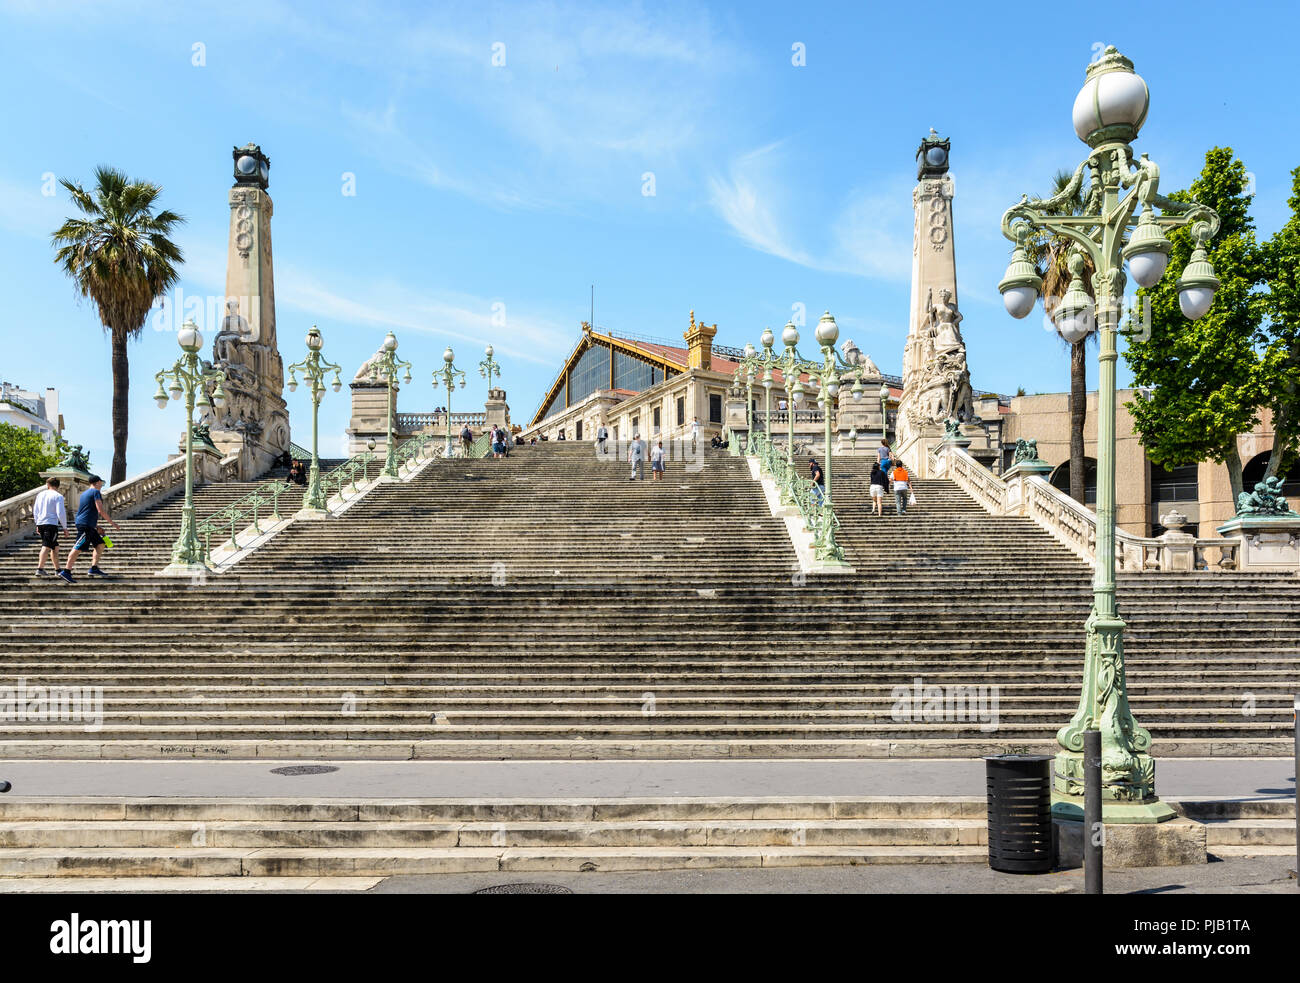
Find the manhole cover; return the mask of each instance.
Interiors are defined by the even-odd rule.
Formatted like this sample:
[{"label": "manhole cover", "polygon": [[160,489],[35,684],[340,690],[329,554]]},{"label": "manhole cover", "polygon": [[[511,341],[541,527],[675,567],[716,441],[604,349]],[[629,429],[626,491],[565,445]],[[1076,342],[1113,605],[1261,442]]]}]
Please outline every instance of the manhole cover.
[{"label": "manhole cover", "polygon": [[518,883],[516,884],[496,885],[475,891],[474,894],[487,894],[491,895],[504,894],[572,894],[572,890],[564,886],[544,883]]},{"label": "manhole cover", "polygon": [[271,773],[286,776],[314,775],[335,772],[340,769],[335,766],[313,765],[282,766],[271,769]]}]

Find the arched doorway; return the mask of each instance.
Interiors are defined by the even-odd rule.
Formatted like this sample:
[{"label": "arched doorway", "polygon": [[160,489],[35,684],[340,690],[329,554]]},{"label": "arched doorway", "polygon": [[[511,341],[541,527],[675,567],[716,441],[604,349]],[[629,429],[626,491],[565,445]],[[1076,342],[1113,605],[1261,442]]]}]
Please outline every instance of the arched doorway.
[{"label": "arched doorway", "polygon": [[[1084,475],[1085,493],[1083,505],[1095,506],[1097,489],[1097,464],[1095,459],[1090,457],[1084,457]],[[1070,462],[1066,461],[1055,469],[1049,477],[1050,484],[1068,495],[1070,487]]]},{"label": "arched doorway", "polygon": [[[1243,489],[1248,492],[1253,490],[1258,482],[1262,480],[1266,469],[1270,453],[1264,452],[1253,457],[1243,468]],[[1290,498],[1300,498],[1300,464],[1296,464],[1284,477],[1283,494]]]}]

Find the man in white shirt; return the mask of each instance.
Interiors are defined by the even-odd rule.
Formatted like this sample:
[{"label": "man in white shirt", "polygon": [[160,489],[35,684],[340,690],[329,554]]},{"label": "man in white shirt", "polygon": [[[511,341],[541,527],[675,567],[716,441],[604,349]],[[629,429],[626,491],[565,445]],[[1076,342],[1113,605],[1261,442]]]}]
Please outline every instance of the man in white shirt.
[{"label": "man in white shirt", "polygon": [[696,450],[698,443],[700,431],[700,423],[698,417],[695,417],[692,426],[692,452]]},{"label": "man in white shirt", "polygon": [[644,456],[644,449],[639,437],[639,435],[634,435],[629,448],[629,455],[628,459],[631,466],[631,474],[629,479],[634,481],[640,479],[643,475],[642,471]]},{"label": "man in white shirt", "polygon": [[46,575],[45,565],[47,557],[52,559],[52,572],[58,571],[58,538],[60,530],[67,532],[66,504],[63,494],[59,490],[59,478],[51,477],[47,479],[46,486],[36,497],[33,507],[33,518],[39,532],[41,543],[36,576]]},{"label": "man in white shirt", "polygon": [[608,436],[608,432],[606,427],[603,425],[597,429],[597,441],[599,453],[603,455],[606,451],[606,443]]}]

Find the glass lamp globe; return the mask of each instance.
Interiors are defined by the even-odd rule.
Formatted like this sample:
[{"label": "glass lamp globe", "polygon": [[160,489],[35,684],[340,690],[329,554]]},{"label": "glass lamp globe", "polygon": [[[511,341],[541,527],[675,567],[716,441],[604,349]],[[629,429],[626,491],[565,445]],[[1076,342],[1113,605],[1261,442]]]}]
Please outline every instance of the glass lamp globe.
[{"label": "glass lamp globe", "polygon": [[763,387],[769,390],[774,386],[774,378],[772,370],[769,369],[763,373],[762,382]]},{"label": "glass lamp globe", "polygon": [[774,334],[770,328],[765,328],[760,339],[762,345],[767,349],[771,349],[775,340]]},{"label": "glass lamp globe", "polygon": [[782,336],[783,343],[788,347],[795,347],[799,339],[799,333],[793,322],[788,322],[783,329]]},{"label": "glass lamp globe", "polygon": [[794,388],[793,393],[793,400],[795,404],[801,404],[804,399],[804,389],[801,383],[797,383]]},{"label": "glass lamp globe", "polygon": [[840,389],[840,385],[838,381],[832,381],[826,386],[827,391],[831,397],[836,397],[838,394]]},{"label": "glass lamp globe", "polygon": [[160,409],[165,409],[169,400],[160,383],[157,391],[154,397],[155,402]]},{"label": "glass lamp globe", "polygon": [[398,342],[394,335],[390,330],[387,334],[383,344],[383,349],[388,352],[394,352],[398,347]]},{"label": "glass lamp globe", "polygon": [[201,349],[203,342],[202,336],[197,326],[193,320],[187,320],[182,326],[178,334],[178,343],[183,350],[189,353],[196,353]]},{"label": "glass lamp globe", "polygon": [[835,320],[829,311],[825,311],[819,320],[815,333],[816,340],[821,347],[830,347],[834,345],[838,337],[839,331]]},{"label": "glass lamp globe", "polygon": [[1072,113],[1073,126],[1079,139],[1093,147],[1112,141],[1130,142],[1136,137],[1145,120],[1149,106],[1149,91],[1144,80],[1134,72],[1132,63],[1112,46],[1107,48],[1099,60],[1089,65],[1084,85],[1076,97]]},{"label": "glass lamp globe", "polygon": [[1032,310],[1038,298],[1038,291],[1029,286],[1010,287],[1002,294],[1005,308],[1012,317],[1019,319],[1026,317]]},{"label": "glass lamp globe", "polygon": [[744,350],[744,354],[746,358],[752,358],[756,351],[752,343],[746,343]]},{"label": "glass lamp globe", "polygon": [[376,446],[376,440],[372,437],[367,440],[367,446],[368,450],[373,451]]},{"label": "glass lamp globe", "polygon": [[214,391],[212,398],[212,404],[218,409],[224,408],[227,400],[224,392],[219,383],[217,387]]},{"label": "glass lamp globe", "polygon": [[492,345],[488,345],[485,350],[486,357],[490,358],[494,355],[494,350]]},{"label": "glass lamp globe", "polygon": [[297,378],[291,377],[287,384],[287,388],[292,392],[296,392],[298,385]]},{"label": "glass lamp globe", "polygon": [[314,325],[307,335],[305,341],[308,348],[313,351],[319,351],[323,345],[323,338]]},{"label": "glass lamp globe", "polygon": [[332,383],[331,387],[333,391],[337,393],[341,390],[341,382],[340,378],[336,375]]},{"label": "glass lamp globe", "polygon": [[1182,276],[1178,282],[1180,307],[1187,318],[1197,320],[1209,311],[1220,283],[1208,258],[1203,239],[1198,239],[1198,244]]},{"label": "glass lamp globe", "polygon": [[444,360],[447,364],[451,364],[454,360],[454,354],[452,349],[448,346],[444,352],[443,356]]},{"label": "glass lamp globe", "polygon": [[172,400],[178,400],[181,396],[183,391],[179,382],[174,380],[169,388],[170,396]]}]

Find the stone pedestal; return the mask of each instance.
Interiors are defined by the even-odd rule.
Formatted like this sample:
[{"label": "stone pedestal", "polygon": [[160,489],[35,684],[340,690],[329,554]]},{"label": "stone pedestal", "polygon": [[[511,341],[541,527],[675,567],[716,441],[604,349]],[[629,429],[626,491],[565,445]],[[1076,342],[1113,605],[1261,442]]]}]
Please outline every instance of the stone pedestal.
[{"label": "stone pedestal", "polygon": [[77,509],[79,496],[90,486],[89,482],[90,472],[63,465],[59,465],[39,473],[43,482],[51,477],[57,478],[60,483],[59,491],[64,495],[66,510],[70,526]]},{"label": "stone pedestal", "polygon": [[1277,572],[1300,573],[1300,514],[1291,512],[1278,514],[1240,514],[1217,528],[1221,536],[1239,541],[1237,569],[1244,572]]},{"label": "stone pedestal", "polygon": [[374,383],[358,379],[350,384],[352,404],[352,416],[346,432],[349,438],[349,456],[367,451],[369,439],[375,440],[375,453],[382,458],[387,449],[388,407],[388,385],[382,382]]},{"label": "stone pedestal", "polygon": [[1025,514],[1026,484],[1030,477],[1041,477],[1051,472],[1053,466],[1035,457],[1015,462],[1003,476],[1007,489],[1007,504],[1008,514],[1021,515]]},{"label": "stone pedestal", "polygon": [[1161,523],[1165,526],[1167,531],[1161,535],[1160,566],[1161,571],[1192,572],[1195,568],[1195,548],[1196,536],[1180,531],[1187,521],[1187,517],[1175,509],[1161,518]]},{"label": "stone pedestal", "polygon": [[[1176,817],[1162,823],[1116,824],[1107,821],[1103,810],[1104,839],[1103,848],[1103,863],[1106,868],[1123,868],[1177,866],[1207,863],[1207,830],[1203,824],[1183,817]],[[1077,868],[1083,866],[1083,822],[1054,818],[1053,825],[1057,848],[1057,866],[1064,868]]]},{"label": "stone pedestal", "polygon": [[510,422],[508,405],[506,401],[506,390],[498,388],[489,389],[489,396],[485,403],[486,425],[489,429],[492,425],[508,428]]}]

